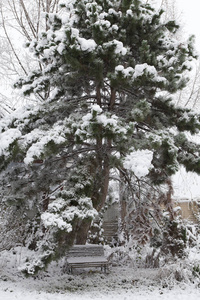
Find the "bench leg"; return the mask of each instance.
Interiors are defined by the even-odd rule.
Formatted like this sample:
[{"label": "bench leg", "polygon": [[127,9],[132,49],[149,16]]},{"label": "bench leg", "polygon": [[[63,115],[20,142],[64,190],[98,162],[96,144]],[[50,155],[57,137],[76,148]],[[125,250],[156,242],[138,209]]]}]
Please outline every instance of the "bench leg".
[{"label": "bench leg", "polygon": [[69,266],[67,268],[67,274],[73,274],[72,268],[73,267]]},{"label": "bench leg", "polygon": [[107,273],[107,265],[102,265],[101,267],[101,271],[104,271],[104,273]]}]

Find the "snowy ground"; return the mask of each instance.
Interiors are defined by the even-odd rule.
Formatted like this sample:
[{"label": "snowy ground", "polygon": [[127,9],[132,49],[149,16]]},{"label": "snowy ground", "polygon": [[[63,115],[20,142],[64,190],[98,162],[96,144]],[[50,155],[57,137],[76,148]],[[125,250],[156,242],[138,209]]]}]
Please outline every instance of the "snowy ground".
[{"label": "snowy ground", "polygon": [[21,284],[21,282],[15,283],[8,282],[8,283],[3,282],[0,286],[1,290],[0,292],[0,296],[2,300],[12,300],[16,299],[23,300],[72,300],[94,299],[97,300],[102,299],[108,300],[112,299],[119,300],[127,300],[131,299],[138,300],[155,300],[159,299],[166,300],[174,300],[172,299],[181,300],[199,300],[200,291],[191,287],[184,287],[182,288],[178,287],[171,290],[167,289],[162,289],[157,287],[153,287],[145,288],[142,286],[131,287],[114,289],[111,285],[108,291],[102,290],[102,286],[100,286],[98,291],[91,290],[87,292],[88,291],[83,291],[71,292],[67,290],[55,291],[53,292],[43,291],[42,282],[40,284],[40,288],[35,289],[31,286],[25,286],[25,282]]},{"label": "snowy ground", "polygon": [[[112,299],[119,300],[156,300],[160,299],[165,300],[187,300],[198,300],[200,295],[200,290],[198,282],[194,278],[194,282],[186,280],[176,281],[174,275],[177,270],[184,274],[188,273],[187,267],[181,267],[180,261],[170,266],[163,266],[157,269],[138,268],[132,263],[125,263],[120,266],[112,266],[108,275],[103,273],[98,270],[82,271],[75,271],[73,275],[63,274],[62,269],[56,265],[52,266],[50,270],[43,275],[36,278],[25,278],[17,269],[23,259],[23,249],[19,247],[15,252],[14,250],[0,252],[0,299],[5,300],[13,300],[17,299],[22,300],[83,300],[91,299],[100,300],[108,300]],[[193,258],[197,254],[193,253]]]}]

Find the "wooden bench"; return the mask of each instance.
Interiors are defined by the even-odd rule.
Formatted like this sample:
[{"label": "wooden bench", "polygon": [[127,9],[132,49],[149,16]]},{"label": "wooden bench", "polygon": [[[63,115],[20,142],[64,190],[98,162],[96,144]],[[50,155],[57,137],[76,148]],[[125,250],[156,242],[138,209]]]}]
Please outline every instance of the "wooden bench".
[{"label": "wooden bench", "polygon": [[87,245],[75,245],[70,248],[67,255],[66,262],[67,266],[67,270],[69,273],[73,273],[73,269],[76,268],[86,268],[101,267],[101,270],[105,270],[103,271],[107,273],[109,261],[108,260],[104,255],[104,250],[102,245],[95,245],[89,244]]}]

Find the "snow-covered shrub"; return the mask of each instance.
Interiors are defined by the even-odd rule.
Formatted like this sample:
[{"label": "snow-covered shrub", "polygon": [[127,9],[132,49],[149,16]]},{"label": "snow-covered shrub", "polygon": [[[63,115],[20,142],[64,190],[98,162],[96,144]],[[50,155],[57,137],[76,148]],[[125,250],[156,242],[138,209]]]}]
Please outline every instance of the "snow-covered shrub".
[{"label": "snow-covered shrub", "polygon": [[175,218],[177,219],[172,220],[166,219],[162,235],[163,235],[162,243],[161,248],[161,252],[166,255],[166,256],[170,254],[174,257],[176,256],[179,257],[183,257],[186,255],[187,237],[187,228],[182,221],[182,219],[178,217]]},{"label": "snow-covered shrub", "polygon": [[88,233],[87,242],[91,244],[95,244],[104,243],[105,239],[104,238],[104,234],[103,236],[104,231],[102,227],[103,223],[101,218],[100,218],[93,220],[93,222],[91,224],[90,229]]},{"label": "snow-covered shrub", "polygon": [[153,252],[151,252],[146,255],[145,262],[145,267],[148,268],[158,268],[160,265],[160,260],[159,262],[160,256],[160,251],[155,249],[155,248],[151,251]]}]

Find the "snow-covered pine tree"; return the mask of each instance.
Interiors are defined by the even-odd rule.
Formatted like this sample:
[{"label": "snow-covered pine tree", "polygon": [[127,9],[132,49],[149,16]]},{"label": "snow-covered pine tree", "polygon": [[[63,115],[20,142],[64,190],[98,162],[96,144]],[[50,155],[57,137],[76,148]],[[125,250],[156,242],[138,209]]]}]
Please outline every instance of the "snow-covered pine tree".
[{"label": "snow-covered pine tree", "polygon": [[[183,72],[190,69],[190,61],[194,58],[192,37],[186,42],[179,42],[173,37],[178,27],[174,21],[163,23],[161,19],[162,11],[156,12],[146,1],[136,0],[67,0],[60,3],[63,9],[61,14],[47,14],[49,30],[41,34],[38,39],[26,44],[37,58],[45,66],[43,70],[35,70],[26,77],[19,80],[15,87],[22,88],[24,95],[49,91],[50,95],[49,99],[43,103],[16,112],[0,123],[2,144],[0,149],[1,177],[1,192],[4,203],[11,203],[16,210],[26,211],[23,217],[27,225],[27,234],[34,236],[31,243],[40,254],[33,263],[26,266],[28,273],[41,269],[49,259],[64,255],[67,248],[73,242],[84,243],[92,219],[104,206],[107,198],[111,171],[121,175],[111,179],[123,181],[130,191],[133,199],[139,182],[145,177],[150,185],[162,183],[178,170],[180,164],[184,164],[188,170],[200,173],[199,146],[189,141],[184,132],[197,133],[200,127],[199,115],[187,109],[176,107],[170,95],[183,88],[188,81]],[[143,195],[142,206],[147,196]],[[33,223],[38,225],[33,229]]]}]

